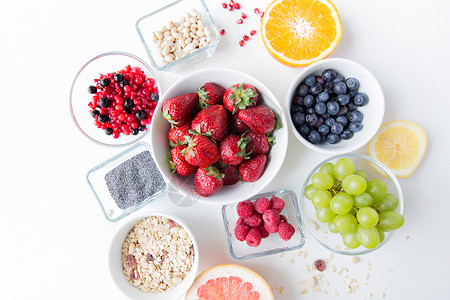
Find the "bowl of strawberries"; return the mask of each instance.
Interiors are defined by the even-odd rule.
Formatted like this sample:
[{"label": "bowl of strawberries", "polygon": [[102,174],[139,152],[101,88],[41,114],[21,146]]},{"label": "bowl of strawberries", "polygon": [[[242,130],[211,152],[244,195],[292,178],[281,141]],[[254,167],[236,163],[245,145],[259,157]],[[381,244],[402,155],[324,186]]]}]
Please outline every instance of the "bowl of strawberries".
[{"label": "bowl of strawberries", "polygon": [[239,71],[220,68],[210,68],[190,73],[173,84],[162,97],[153,117],[150,130],[152,152],[156,163],[165,179],[176,191],[185,196],[191,197],[194,202],[198,202],[223,205],[237,202],[250,198],[266,187],[278,173],[286,155],[288,140],[287,124],[283,111],[276,98],[266,86],[254,77]]}]

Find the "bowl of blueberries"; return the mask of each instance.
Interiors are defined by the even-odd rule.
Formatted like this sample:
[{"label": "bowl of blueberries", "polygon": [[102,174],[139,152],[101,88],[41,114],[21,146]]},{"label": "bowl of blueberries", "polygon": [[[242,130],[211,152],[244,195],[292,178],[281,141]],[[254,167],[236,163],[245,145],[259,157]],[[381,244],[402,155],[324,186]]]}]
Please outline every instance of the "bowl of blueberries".
[{"label": "bowl of blueberries", "polygon": [[372,73],[360,64],[348,59],[338,58],[328,58],[315,63],[303,69],[295,78],[291,84],[287,93],[286,102],[287,119],[297,139],[310,149],[326,154],[336,155],[354,151],[367,144],[376,133],[381,125],[384,117],[385,103],[383,92],[379,83]]}]

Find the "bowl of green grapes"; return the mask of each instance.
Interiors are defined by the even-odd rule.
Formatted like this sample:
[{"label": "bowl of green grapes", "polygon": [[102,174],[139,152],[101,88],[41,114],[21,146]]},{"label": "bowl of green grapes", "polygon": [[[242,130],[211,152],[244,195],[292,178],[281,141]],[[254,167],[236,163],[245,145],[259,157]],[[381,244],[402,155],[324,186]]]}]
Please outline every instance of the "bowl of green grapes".
[{"label": "bowl of green grapes", "polygon": [[386,166],[374,158],[365,155],[353,153],[332,156],[318,164],[310,173],[304,183],[300,199],[300,206],[302,219],[309,231],[319,243],[334,252],[346,255],[360,255],[368,253],[380,248],[390,240],[396,230],[402,227],[404,223],[403,210],[403,195],[398,180]]}]

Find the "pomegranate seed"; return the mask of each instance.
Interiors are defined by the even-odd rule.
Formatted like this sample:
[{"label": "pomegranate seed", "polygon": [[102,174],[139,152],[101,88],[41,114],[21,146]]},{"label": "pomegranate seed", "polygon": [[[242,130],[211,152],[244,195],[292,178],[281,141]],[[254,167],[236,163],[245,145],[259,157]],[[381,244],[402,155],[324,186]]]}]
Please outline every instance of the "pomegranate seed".
[{"label": "pomegranate seed", "polygon": [[319,259],[315,261],[314,264],[315,268],[319,271],[321,272],[324,271],[325,267],[325,262],[323,260]]},{"label": "pomegranate seed", "polygon": [[239,19],[235,22],[238,24],[242,24],[243,22],[243,20],[241,19]]},{"label": "pomegranate seed", "polygon": [[263,18],[264,14],[264,12],[261,12],[260,15],[261,18]]},{"label": "pomegranate seed", "polygon": [[249,41],[250,39],[250,37],[246,35],[244,35],[243,38],[244,41]]},{"label": "pomegranate seed", "polygon": [[234,9],[234,5],[229,4],[228,7],[229,7],[229,11],[235,10]]},{"label": "pomegranate seed", "polygon": [[245,43],[244,40],[240,40],[239,43],[240,46],[243,47]]},{"label": "pomegranate seed", "polygon": [[228,6],[226,3],[222,3],[222,7],[226,9]]},{"label": "pomegranate seed", "polygon": [[260,14],[260,10],[257,8],[255,8],[254,11],[254,13],[259,15]]},{"label": "pomegranate seed", "polygon": [[250,36],[251,34],[252,36],[256,34],[258,32],[255,30],[251,30],[250,32]]},{"label": "pomegranate seed", "polygon": [[245,13],[241,13],[241,15],[242,19],[246,19],[247,17]]},{"label": "pomegranate seed", "polygon": [[239,3],[235,3],[234,7],[237,9],[240,9],[240,4]]},{"label": "pomegranate seed", "polygon": [[220,35],[224,35],[225,33],[225,29],[221,29],[223,30],[220,30]]}]

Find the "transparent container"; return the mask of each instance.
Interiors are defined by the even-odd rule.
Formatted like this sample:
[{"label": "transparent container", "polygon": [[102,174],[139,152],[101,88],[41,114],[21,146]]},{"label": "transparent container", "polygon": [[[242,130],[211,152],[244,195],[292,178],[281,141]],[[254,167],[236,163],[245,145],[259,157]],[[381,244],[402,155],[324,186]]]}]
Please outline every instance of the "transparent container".
[{"label": "transparent container", "polygon": [[[89,170],[87,174],[87,181],[95,196],[99,204],[106,219],[112,222],[116,222],[124,217],[133,213],[166,193],[167,189],[167,185],[154,162],[151,154],[150,147],[147,143],[139,142],[124,151]],[[130,176],[138,176],[146,173],[151,175],[149,178],[145,177],[146,189],[148,193],[145,198],[140,194],[131,194],[135,192],[132,189],[126,197],[137,203],[129,207],[121,208],[119,204],[120,200],[116,193],[109,190],[113,186],[112,179],[107,180],[107,177],[111,175],[111,172],[124,163],[137,156],[142,154],[147,151],[150,155],[145,157],[145,171],[137,168],[133,169],[133,175],[125,174],[133,180],[140,180]],[[143,199],[137,202],[138,197]],[[108,178],[118,178],[114,176]],[[127,180],[127,178],[122,178],[120,179]],[[138,167],[138,164],[133,165]],[[110,183],[108,188],[108,182]]]},{"label": "transparent container", "polygon": [[[138,19],[136,23],[136,29],[148,55],[153,68],[162,71],[174,71],[181,70],[191,64],[202,60],[213,55],[220,40],[220,34],[206,5],[204,0],[178,0],[167,5]],[[208,45],[198,49],[185,56],[166,64],[159,53],[159,49],[153,41],[154,32],[159,31],[171,21],[174,22],[178,21],[181,17],[195,9],[201,15],[201,19],[210,32],[211,41]]]},{"label": "transparent container", "polygon": [[285,241],[279,237],[278,233],[271,233],[268,237],[261,240],[261,244],[257,247],[248,246],[246,242],[237,240],[234,234],[235,225],[239,217],[236,211],[237,203],[222,206],[222,215],[226,233],[228,246],[231,255],[234,259],[239,261],[278,253],[302,248],[305,242],[296,194],[289,190],[284,189],[260,194],[248,199],[252,202],[262,197],[269,199],[274,195],[285,201],[285,207],[280,213],[286,217],[288,222],[295,228],[295,232],[289,241]]}]

